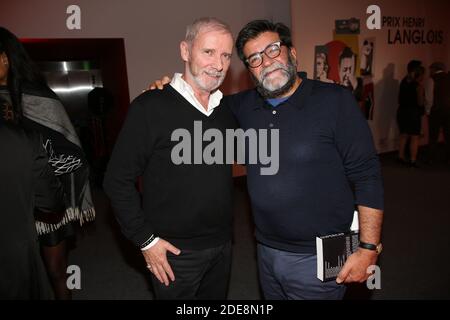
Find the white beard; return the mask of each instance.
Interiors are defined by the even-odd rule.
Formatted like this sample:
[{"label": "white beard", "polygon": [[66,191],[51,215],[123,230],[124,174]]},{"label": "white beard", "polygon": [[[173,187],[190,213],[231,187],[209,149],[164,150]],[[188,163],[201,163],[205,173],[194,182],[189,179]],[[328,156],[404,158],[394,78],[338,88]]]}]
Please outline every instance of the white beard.
[{"label": "white beard", "polygon": [[[263,70],[261,77],[262,81],[261,82],[264,88],[269,91],[274,91],[279,89],[283,87],[289,80],[289,74],[287,68],[282,63],[276,62],[269,67]],[[266,76],[268,73],[277,70],[283,75],[272,75]]]},{"label": "white beard", "polygon": [[[212,71],[207,71],[203,69],[196,75],[194,75],[190,69],[190,71],[193,78],[193,79],[199,88],[204,91],[211,92],[215,90],[223,83],[225,76],[226,75],[222,72]],[[211,78],[208,80],[210,81],[205,81],[205,77]],[[203,75],[206,73],[208,75]],[[212,77],[209,76],[214,76]]]}]

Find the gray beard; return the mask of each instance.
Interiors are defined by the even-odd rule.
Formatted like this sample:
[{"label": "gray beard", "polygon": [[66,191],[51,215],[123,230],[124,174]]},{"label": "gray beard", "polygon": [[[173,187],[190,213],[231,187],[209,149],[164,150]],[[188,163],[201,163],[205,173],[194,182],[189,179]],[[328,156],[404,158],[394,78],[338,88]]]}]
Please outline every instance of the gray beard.
[{"label": "gray beard", "polygon": [[296,67],[291,54],[289,56],[287,65],[288,69],[287,71],[289,77],[287,82],[283,86],[278,89],[271,91],[266,89],[260,81],[250,72],[251,77],[255,84],[258,92],[264,99],[270,99],[279,97],[290,91],[295,83],[297,76],[297,72]]}]

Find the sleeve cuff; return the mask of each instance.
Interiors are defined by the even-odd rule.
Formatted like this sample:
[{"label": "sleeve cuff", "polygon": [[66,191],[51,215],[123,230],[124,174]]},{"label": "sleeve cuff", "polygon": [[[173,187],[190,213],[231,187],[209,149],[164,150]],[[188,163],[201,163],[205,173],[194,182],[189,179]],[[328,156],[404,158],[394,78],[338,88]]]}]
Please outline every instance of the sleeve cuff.
[{"label": "sleeve cuff", "polygon": [[153,235],[150,238],[142,244],[140,248],[142,252],[152,247],[158,242],[160,238]]}]

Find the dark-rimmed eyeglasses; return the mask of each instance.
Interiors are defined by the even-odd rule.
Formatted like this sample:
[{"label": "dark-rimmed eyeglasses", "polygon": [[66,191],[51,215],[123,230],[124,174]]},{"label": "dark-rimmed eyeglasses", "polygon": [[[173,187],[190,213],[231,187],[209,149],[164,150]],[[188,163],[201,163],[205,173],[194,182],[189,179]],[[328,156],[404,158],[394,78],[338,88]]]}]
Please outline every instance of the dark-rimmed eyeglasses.
[{"label": "dark-rimmed eyeglasses", "polygon": [[267,46],[263,51],[255,53],[251,55],[245,60],[246,64],[250,67],[255,68],[259,67],[263,62],[263,54],[272,59],[276,58],[277,57],[281,54],[281,47],[284,43],[281,41],[277,41]]}]

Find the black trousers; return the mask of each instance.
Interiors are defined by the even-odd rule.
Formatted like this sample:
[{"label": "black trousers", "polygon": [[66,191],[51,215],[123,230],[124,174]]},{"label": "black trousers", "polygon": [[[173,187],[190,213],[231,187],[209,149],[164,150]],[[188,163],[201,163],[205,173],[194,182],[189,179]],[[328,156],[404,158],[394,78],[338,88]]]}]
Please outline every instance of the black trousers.
[{"label": "black trousers", "polygon": [[166,286],[162,283],[152,274],[152,281],[155,297],[158,300],[225,300],[227,295],[231,265],[231,241],[218,247],[202,250],[183,250],[181,247],[181,252],[178,256],[168,253],[167,258],[175,276],[175,281]]}]

